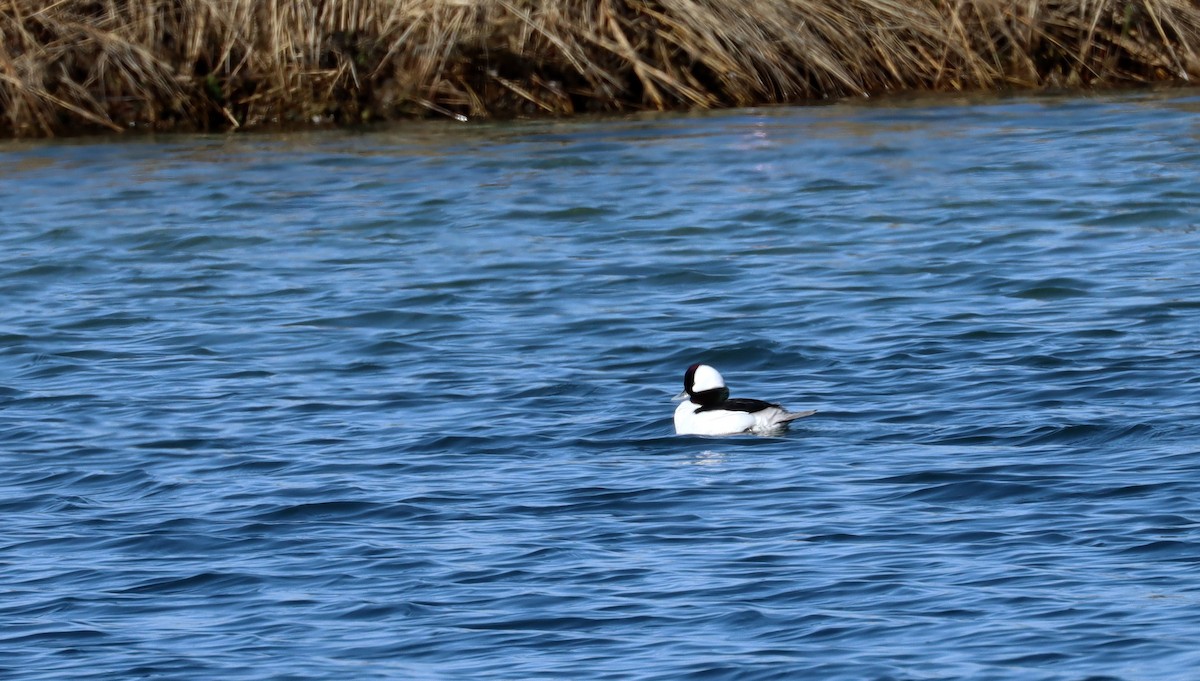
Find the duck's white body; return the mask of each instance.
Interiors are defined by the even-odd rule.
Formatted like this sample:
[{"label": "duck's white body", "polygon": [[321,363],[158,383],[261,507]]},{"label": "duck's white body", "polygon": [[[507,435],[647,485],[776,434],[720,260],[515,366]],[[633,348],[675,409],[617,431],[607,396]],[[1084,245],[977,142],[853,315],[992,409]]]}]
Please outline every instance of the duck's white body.
[{"label": "duck's white body", "polygon": [[723,378],[713,367],[698,364],[690,366],[685,375],[685,390],[681,397],[687,397],[675,410],[674,423],[677,434],[718,436],[746,433],[769,434],[784,430],[791,421],[815,413],[815,411],[791,412],[776,404],[750,399],[730,399]]},{"label": "duck's white body", "polygon": [[811,411],[793,413],[775,405],[755,412],[720,410],[696,412],[701,406],[688,400],[680,404],[675,411],[674,422],[677,434],[719,436],[745,433],[768,434],[782,430],[790,421],[816,413]]}]

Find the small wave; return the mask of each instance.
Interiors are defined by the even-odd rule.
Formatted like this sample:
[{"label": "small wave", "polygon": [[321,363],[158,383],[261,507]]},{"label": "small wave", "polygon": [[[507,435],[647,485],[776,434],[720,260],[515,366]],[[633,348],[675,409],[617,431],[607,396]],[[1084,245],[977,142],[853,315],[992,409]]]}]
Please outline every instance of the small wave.
[{"label": "small wave", "polygon": [[1051,496],[1053,492],[1034,484],[983,480],[970,480],[933,485],[895,495],[895,499],[947,502],[969,502],[1027,500],[1041,499]]},{"label": "small wave", "polygon": [[1052,426],[1039,426],[1027,435],[1018,439],[1019,444],[1030,446],[1053,444],[1086,444],[1093,443],[1110,445],[1119,441],[1142,441],[1151,440],[1156,428],[1147,424],[1134,423],[1120,426],[1101,424],[1075,424]]},{"label": "small wave", "polygon": [[262,585],[262,578],[256,575],[232,572],[207,571],[189,575],[149,580],[120,590],[119,593],[128,594],[205,594],[218,593],[227,594],[254,591]]},{"label": "small wave", "polygon": [[386,521],[404,520],[433,515],[434,511],[418,503],[405,502],[389,503],[366,501],[331,500],[325,501],[305,502],[281,506],[256,512],[248,519],[253,522],[270,524],[281,523],[314,522],[330,523],[374,521]]}]

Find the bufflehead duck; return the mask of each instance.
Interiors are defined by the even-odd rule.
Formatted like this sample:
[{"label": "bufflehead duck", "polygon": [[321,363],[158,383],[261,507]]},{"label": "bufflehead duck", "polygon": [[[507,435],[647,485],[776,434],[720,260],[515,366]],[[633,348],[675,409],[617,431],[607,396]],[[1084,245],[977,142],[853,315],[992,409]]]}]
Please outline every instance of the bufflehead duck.
[{"label": "bufflehead duck", "polygon": [[815,410],[799,412],[789,412],[779,405],[755,399],[729,398],[729,391],[720,373],[713,367],[702,364],[693,364],[686,371],[684,377],[684,392],[675,398],[685,400],[675,409],[674,422],[677,434],[707,435],[731,435],[749,432],[757,434],[777,433],[787,428],[790,421],[813,414]]}]

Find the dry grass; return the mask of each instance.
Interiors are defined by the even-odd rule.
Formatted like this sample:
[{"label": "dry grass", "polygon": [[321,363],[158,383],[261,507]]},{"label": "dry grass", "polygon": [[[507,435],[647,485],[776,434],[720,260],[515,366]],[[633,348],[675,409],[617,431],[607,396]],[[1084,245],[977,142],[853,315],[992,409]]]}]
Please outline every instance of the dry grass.
[{"label": "dry grass", "polygon": [[902,91],[1095,86],[1135,82],[1182,81],[1200,74],[1200,2],[1191,0],[315,0],[0,0],[0,135],[35,136],[108,129],[218,129],[356,122],[421,115],[480,117],[761,104]]}]

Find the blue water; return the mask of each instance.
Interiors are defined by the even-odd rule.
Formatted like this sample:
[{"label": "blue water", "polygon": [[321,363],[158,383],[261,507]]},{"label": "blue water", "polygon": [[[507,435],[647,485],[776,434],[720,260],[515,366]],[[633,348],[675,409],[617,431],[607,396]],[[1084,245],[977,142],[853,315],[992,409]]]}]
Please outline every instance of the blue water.
[{"label": "blue water", "polygon": [[[0,147],[0,671],[2,679],[1195,679],[1200,657],[1200,99],[1195,90],[1094,97],[939,99],[634,118],[493,124],[419,123],[372,131],[3,143]],[[820,410],[782,437],[675,437],[670,418],[687,364],[713,363],[738,395]]]}]

